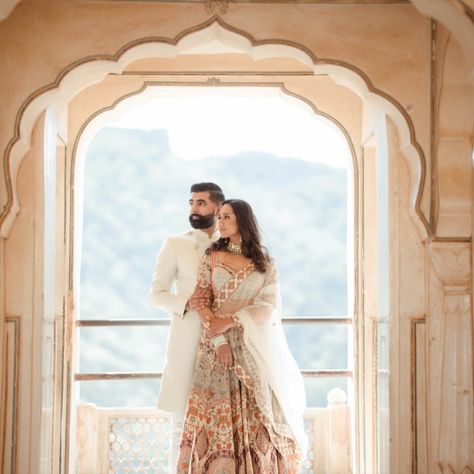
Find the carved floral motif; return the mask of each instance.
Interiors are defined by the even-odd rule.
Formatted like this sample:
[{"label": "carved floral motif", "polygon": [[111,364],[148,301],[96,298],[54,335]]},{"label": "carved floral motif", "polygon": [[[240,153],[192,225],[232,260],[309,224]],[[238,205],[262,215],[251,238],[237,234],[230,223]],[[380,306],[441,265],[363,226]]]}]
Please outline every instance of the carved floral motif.
[{"label": "carved floral motif", "polygon": [[437,276],[443,284],[446,293],[456,292],[457,293],[464,291],[466,293],[470,292],[471,276],[471,268],[470,247],[469,243],[459,242],[435,242],[430,244],[430,252],[434,270]]},{"label": "carved floral motif", "polygon": [[445,463],[441,463],[441,462],[437,464],[441,473],[442,474],[474,474],[474,470],[471,466],[466,466],[460,470],[456,470],[451,464]]},{"label": "carved floral motif", "polygon": [[218,9],[220,14],[225,14],[229,6],[229,2],[226,0],[207,0],[205,4],[205,8],[207,13],[209,14],[213,14]]}]

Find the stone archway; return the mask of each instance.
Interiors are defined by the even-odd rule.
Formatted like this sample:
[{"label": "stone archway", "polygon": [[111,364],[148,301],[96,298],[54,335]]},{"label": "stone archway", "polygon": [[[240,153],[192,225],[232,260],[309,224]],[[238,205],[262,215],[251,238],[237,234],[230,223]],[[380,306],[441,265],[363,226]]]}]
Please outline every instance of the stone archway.
[{"label": "stone archway", "polygon": [[[82,126],[74,126],[74,133],[70,135],[70,139],[74,142],[74,149],[72,152],[73,157],[71,161],[76,164],[72,166],[81,167],[80,161],[84,158],[84,150],[88,145],[88,141],[91,135],[95,133],[97,127],[103,126],[112,118],[121,114],[120,108],[121,104],[125,110],[131,108],[133,103],[137,105],[153,97],[150,93],[147,95],[150,89],[157,88],[165,89],[171,85],[171,79],[165,79],[162,84],[154,84],[151,78],[141,88],[136,85],[134,91],[124,94],[124,87],[115,94],[119,99],[113,100],[109,96],[105,102],[100,102],[100,106],[97,111],[92,116],[88,116],[92,109],[79,115],[86,118]],[[303,97],[293,98],[293,94],[288,91],[278,82],[274,85],[266,83],[271,81],[267,79],[264,86],[266,88],[273,88],[278,90],[282,90],[281,95],[285,96],[285,100],[290,100],[293,102],[301,102],[305,109],[310,105],[316,115],[320,115],[324,121],[338,122],[322,110],[318,111],[314,104],[307,105],[308,100]],[[225,87],[225,84],[217,85],[218,81],[214,79],[213,81],[198,82],[193,87],[207,88]],[[112,89],[112,82],[107,82],[106,84],[94,86],[94,93],[100,97],[100,90]],[[75,202],[82,200],[80,194],[81,183],[75,180],[74,187],[76,193]],[[171,87],[184,88],[193,86],[187,79],[183,79],[181,87],[178,80]],[[348,133],[343,126],[339,124],[341,134],[349,140],[349,147],[354,149]],[[91,452],[89,444],[85,450],[84,445],[80,445],[82,448],[77,456],[80,460],[88,457],[80,455],[86,451]],[[241,85],[234,79],[231,86],[227,85],[228,88],[233,87],[251,87],[245,82]],[[76,232],[80,232],[79,228],[82,226],[82,220],[79,216],[74,227]],[[347,168],[356,168],[355,173],[357,172],[355,152],[353,151],[352,158],[353,164]],[[81,108],[81,102],[77,102],[73,108],[77,110]],[[348,218],[350,219],[353,213],[348,209]],[[104,103],[109,103],[111,106],[103,108]],[[75,254],[75,260],[79,261],[80,257]],[[73,121],[78,124],[83,122],[81,120]],[[353,172],[348,170],[348,178]],[[96,472],[102,472],[101,469],[96,468]],[[82,429],[80,433],[85,433],[86,430]],[[84,406],[78,411],[82,413]],[[343,89],[340,87],[334,87],[338,90]],[[331,82],[326,77],[324,81]],[[224,121],[225,114],[221,117]],[[345,459],[342,455],[339,459]],[[76,313],[77,318],[81,317]],[[92,97],[91,93],[87,97]],[[119,81],[120,77],[115,79]],[[78,284],[73,286],[77,288]],[[81,439],[85,438],[84,434]]]},{"label": "stone archway", "polygon": [[[234,30],[219,19],[214,19],[198,27],[184,32],[173,40],[144,39],[128,44],[112,58],[97,58],[93,61],[79,62],[69,68],[61,74],[54,85],[33,95],[19,113],[17,124],[17,137],[9,143],[7,158],[10,188],[8,212],[2,216],[2,232],[7,235],[18,208],[16,185],[16,172],[21,162],[22,156],[29,147],[29,136],[37,117],[45,107],[56,101],[65,103],[72,99],[80,90],[90,84],[98,82],[111,72],[119,73],[128,64],[141,58],[161,56],[173,58],[185,51],[194,50],[194,54],[212,54],[217,51],[232,52],[238,51],[255,58],[290,57],[310,67],[314,74],[327,74],[336,82],[354,91],[365,104],[368,116],[386,115],[390,117],[396,129],[399,141],[399,148],[407,159],[410,175],[410,191],[411,201],[408,207],[419,233],[419,237],[424,238],[430,232],[420,204],[425,176],[425,164],[423,154],[415,136],[414,127],[410,118],[398,102],[375,89],[368,78],[360,71],[347,64],[328,60],[320,61],[310,52],[295,44],[272,41],[257,41],[244,33]],[[369,137],[373,132],[374,121],[368,120],[364,135]]]},{"label": "stone archway", "polygon": [[[184,53],[212,54],[218,52],[237,52],[248,54],[255,59],[282,57],[293,58],[312,68],[314,74],[327,74],[337,83],[349,88],[361,98],[367,108],[367,116],[385,114],[393,121],[400,138],[400,147],[409,164],[412,181],[411,186],[412,214],[421,236],[425,237],[431,233],[426,215],[421,208],[421,201],[424,190],[426,167],[424,154],[416,138],[413,123],[404,108],[393,98],[375,88],[367,76],[352,65],[328,59],[320,60],[310,51],[300,45],[276,40],[257,41],[248,34],[238,31],[226,24],[217,16],[207,22],[183,32],[174,39],[156,38],[145,38],[134,41],[124,46],[112,57],[79,60],[69,66],[59,75],[54,84],[50,84],[31,94],[18,112],[15,127],[15,135],[9,142],[4,155],[5,176],[8,201],[0,217],[0,235],[7,237],[13,221],[19,210],[17,191],[17,173],[22,160],[29,149],[32,129],[39,115],[53,103],[65,105],[81,90],[88,85],[101,81],[107,74],[114,73],[119,74],[129,63],[148,57],[165,57],[172,58]],[[366,130],[366,134],[370,135],[370,130]]]}]

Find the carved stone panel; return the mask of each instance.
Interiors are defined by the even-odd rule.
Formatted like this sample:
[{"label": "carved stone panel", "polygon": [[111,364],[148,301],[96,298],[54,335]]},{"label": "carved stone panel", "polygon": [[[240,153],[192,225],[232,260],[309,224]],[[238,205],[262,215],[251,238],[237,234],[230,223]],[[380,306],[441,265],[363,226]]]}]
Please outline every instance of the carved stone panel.
[{"label": "carved stone panel", "polygon": [[428,385],[430,438],[429,455],[430,473],[456,473],[474,472],[474,408],[472,364],[473,360],[473,330],[471,292],[471,263],[470,244],[459,242],[434,242],[429,245],[432,268],[429,281],[430,289],[429,314],[427,320],[428,354]]}]

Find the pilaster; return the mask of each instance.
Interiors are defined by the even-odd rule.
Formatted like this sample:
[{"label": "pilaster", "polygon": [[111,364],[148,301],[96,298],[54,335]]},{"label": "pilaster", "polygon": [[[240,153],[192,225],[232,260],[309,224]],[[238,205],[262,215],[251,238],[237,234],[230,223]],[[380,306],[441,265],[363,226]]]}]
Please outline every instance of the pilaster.
[{"label": "pilaster", "polygon": [[428,306],[429,310],[427,321],[428,360],[429,438],[429,472],[457,474],[474,473],[474,408],[473,385],[473,327],[471,289],[471,251],[469,242],[450,242],[431,242],[428,247],[431,264],[431,268],[428,284],[430,289]]}]

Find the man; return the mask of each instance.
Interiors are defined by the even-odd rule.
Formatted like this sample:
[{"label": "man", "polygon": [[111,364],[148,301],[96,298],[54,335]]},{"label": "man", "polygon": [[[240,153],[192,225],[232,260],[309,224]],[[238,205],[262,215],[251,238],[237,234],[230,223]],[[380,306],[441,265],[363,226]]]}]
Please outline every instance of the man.
[{"label": "man", "polygon": [[[189,221],[194,230],[166,238],[158,256],[151,286],[151,300],[154,305],[167,311],[170,315],[171,321],[167,345],[166,360],[161,383],[158,404],[158,408],[172,413],[172,433],[170,455],[170,473],[175,472],[184,415],[191,384],[198,344],[200,337],[200,320],[196,310],[200,303],[198,298],[189,301],[196,284],[199,264],[206,250],[218,237],[216,217],[221,204],[225,198],[220,187],[213,183],[198,183],[192,185],[189,203]],[[170,291],[174,283],[174,291]]]}]

